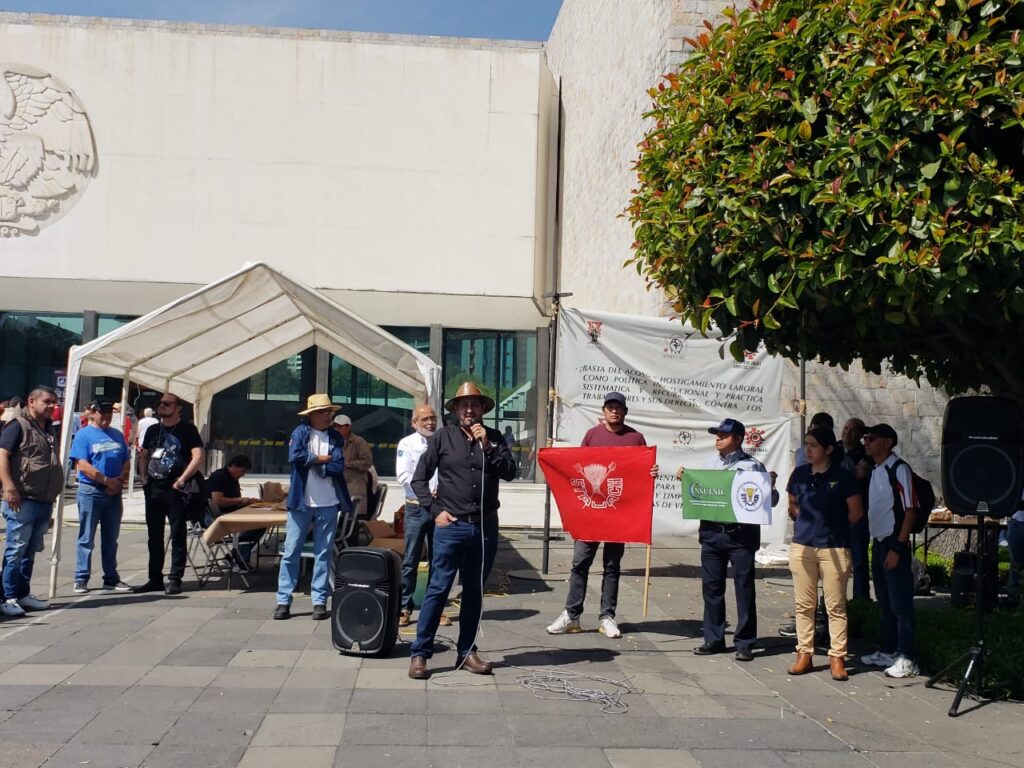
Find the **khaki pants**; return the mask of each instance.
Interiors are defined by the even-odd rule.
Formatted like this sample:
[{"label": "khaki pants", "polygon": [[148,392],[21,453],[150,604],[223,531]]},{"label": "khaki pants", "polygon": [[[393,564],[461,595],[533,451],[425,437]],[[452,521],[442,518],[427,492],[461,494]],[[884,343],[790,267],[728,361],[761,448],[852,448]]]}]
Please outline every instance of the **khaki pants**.
[{"label": "khaki pants", "polygon": [[792,543],[790,553],[790,567],[794,582],[794,589],[798,652],[813,653],[815,629],[815,614],[817,602],[817,586],[820,578],[823,587],[831,640],[829,656],[845,657],[847,650],[847,586],[851,571],[851,555],[849,549],[837,548],[819,548]]}]

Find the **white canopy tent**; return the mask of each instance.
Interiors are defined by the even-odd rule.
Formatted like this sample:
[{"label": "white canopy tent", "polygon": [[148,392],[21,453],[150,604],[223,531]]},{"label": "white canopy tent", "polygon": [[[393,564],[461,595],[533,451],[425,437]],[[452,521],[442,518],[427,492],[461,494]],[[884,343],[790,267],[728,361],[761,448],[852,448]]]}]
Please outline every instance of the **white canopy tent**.
[{"label": "white canopy tent", "polygon": [[[440,410],[442,369],[427,356],[311,288],[262,263],[254,263],[84,345],[71,348],[68,361],[65,411],[73,414],[81,376],[123,378],[122,411],[126,406],[128,382],[175,394],[194,405],[196,426],[206,435],[212,395],[310,346],[320,347]],[[57,503],[51,559],[50,596],[55,596],[63,513],[63,493]],[[66,463],[71,441],[70,419],[63,420],[60,457]]]}]

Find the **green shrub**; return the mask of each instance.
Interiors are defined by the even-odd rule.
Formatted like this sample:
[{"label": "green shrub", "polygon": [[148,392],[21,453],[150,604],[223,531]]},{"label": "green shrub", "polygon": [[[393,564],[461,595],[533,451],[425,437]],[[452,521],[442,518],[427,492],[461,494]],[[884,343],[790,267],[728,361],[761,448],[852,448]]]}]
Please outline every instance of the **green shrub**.
[{"label": "green shrub", "polygon": [[[956,609],[934,604],[916,606],[915,655],[923,674],[933,674],[945,668],[973,645],[976,631],[976,616],[973,609]],[[1024,636],[1024,610],[998,610],[985,616],[985,646],[990,650],[983,667],[985,686],[1003,684],[1010,697],[1019,700],[1024,699],[1024,654],[1021,650],[1021,640]],[[878,638],[879,616],[877,604],[864,601],[850,601],[848,611],[850,636],[874,642]],[[953,671],[958,676],[963,674],[964,666]]]}]

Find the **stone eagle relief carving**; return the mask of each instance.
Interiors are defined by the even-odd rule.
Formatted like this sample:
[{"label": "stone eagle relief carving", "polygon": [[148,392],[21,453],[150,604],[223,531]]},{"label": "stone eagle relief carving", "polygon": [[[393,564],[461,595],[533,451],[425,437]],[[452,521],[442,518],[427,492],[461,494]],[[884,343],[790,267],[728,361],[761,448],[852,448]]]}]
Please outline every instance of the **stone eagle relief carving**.
[{"label": "stone eagle relief carving", "polygon": [[0,68],[0,238],[35,234],[64,215],[84,192],[99,167],[93,132],[84,107],[69,86],[45,71],[28,65],[2,64]]}]

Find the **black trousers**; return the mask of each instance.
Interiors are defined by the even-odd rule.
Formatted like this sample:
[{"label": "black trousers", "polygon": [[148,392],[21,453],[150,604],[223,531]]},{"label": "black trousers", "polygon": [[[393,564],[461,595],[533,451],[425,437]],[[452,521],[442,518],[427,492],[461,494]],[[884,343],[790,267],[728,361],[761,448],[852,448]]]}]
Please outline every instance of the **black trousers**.
[{"label": "black trousers", "polygon": [[156,488],[151,480],[145,487],[145,514],[148,533],[148,579],[153,582],[163,582],[165,519],[169,525],[170,537],[171,563],[167,578],[178,580],[183,578],[186,561],[186,549],[187,519],[186,496],[172,487]]},{"label": "black trousers", "polygon": [[750,649],[757,637],[757,620],[754,575],[754,554],[760,546],[760,526],[738,524],[726,526],[702,522],[700,528],[702,590],[704,603],[703,629],[705,642],[711,645],[723,645],[726,619],[725,599],[727,568],[732,563],[737,609],[737,619],[734,641],[736,649]]}]

